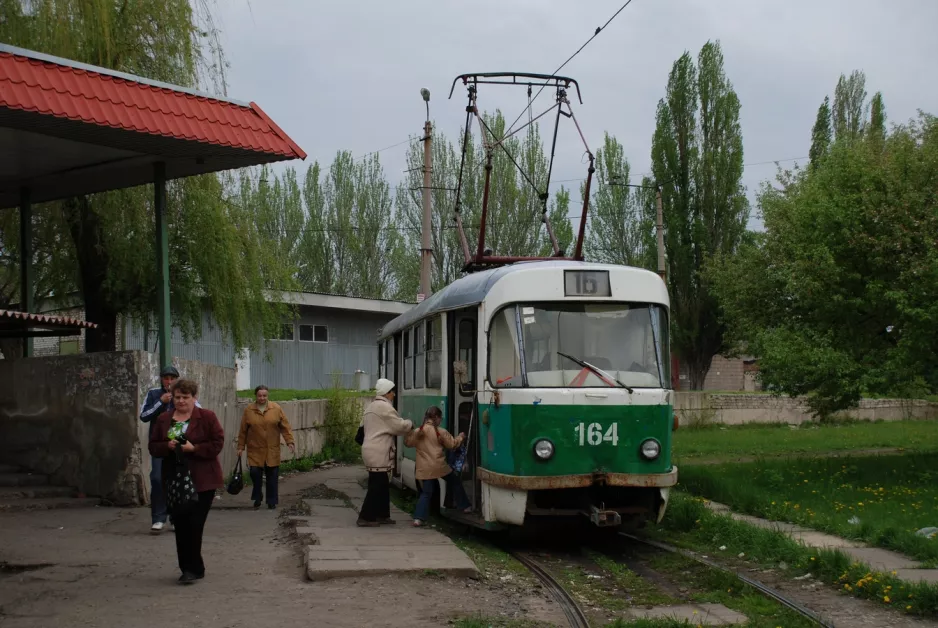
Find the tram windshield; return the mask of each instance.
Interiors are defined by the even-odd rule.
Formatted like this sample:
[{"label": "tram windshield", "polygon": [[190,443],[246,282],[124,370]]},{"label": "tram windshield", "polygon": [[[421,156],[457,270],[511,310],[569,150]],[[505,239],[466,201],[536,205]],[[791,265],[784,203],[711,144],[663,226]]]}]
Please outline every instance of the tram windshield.
[{"label": "tram windshield", "polygon": [[654,388],[670,387],[670,367],[667,310],[661,305],[635,304],[558,303],[520,304],[503,309],[493,319],[489,332],[489,379],[495,387],[509,388],[522,387],[603,387]]}]

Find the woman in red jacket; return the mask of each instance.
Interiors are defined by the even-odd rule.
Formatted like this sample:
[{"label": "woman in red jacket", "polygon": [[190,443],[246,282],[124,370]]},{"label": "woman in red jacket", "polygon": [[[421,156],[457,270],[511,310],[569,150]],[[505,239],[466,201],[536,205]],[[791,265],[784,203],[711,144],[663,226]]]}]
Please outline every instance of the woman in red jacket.
[{"label": "woman in red jacket", "polygon": [[224,483],[219,457],[224,445],[224,433],[218,418],[213,412],[195,406],[199,386],[191,380],[179,379],[172,387],[174,409],[159,416],[154,425],[149,447],[152,456],[163,458],[162,470],[163,484],[168,489],[176,484],[177,470],[188,469],[197,497],[170,511],[174,522],[178,562],[181,573],[179,584],[190,584],[204,577],[205,569],[201,554],[202,539],[205,522],[216,492]]}]

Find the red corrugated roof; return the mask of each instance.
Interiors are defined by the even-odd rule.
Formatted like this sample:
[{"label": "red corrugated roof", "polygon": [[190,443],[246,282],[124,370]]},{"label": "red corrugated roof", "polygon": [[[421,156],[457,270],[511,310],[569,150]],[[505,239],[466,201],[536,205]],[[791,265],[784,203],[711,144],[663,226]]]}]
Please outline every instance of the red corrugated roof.
[{"label": "red corrugated roof", "polygon": [[17,321],[27,321],[33,323],[37,326],[75,327],[87,329],[92,329],[97,328],[97,324],[82,320],[73,318],[7,310],[0,310],[0,320],[5,319],[11,319]]},{"label": "red corrugated roof", "polygon": [[254,102],[246,105],[195,94],[123,75],[87,66],[70,65],[65,59],[58,63],[46,57],[38,58],[0,50],[0,107],[25,111],[107,127],[270,154],[288,158],[305,158],[307,154],[281,130]]}]

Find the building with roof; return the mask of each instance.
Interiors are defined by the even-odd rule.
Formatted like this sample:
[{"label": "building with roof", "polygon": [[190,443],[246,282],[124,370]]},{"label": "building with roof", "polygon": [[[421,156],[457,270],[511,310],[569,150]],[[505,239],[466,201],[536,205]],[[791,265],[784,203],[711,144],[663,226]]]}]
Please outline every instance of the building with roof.
[{"label": "building with roof", "polygon": [[[171,356],[238,369],[237,386],[239,390],[250,389],[260,384],[275,388],[307,390],[330,388],[336,375],[342,388],[371,388],[376,380],[377,336],[380,328],[399,315],[411,309],[413,304],[394,301],[305,292],[286,292],[278,298],[295,307],[296,319],[283,321],[278,337],[264,340],[257,351],[237,350],[217,325],[208,306],[203,312],[200,337],[187,342],[179,328],[173,327]],[[156,351],[158,337],[155,319],[147,324],[127,319],[123,322],[120,343],[122,349]],[[34,340],[34,355],[38,357],[84,353],[84,332],[83,328],[77,335],[40,337]],[[46,315],[52,314],[78,322],[85,319],[78,295],[70,295],[59,300],[40,303],[38,309]]]}]

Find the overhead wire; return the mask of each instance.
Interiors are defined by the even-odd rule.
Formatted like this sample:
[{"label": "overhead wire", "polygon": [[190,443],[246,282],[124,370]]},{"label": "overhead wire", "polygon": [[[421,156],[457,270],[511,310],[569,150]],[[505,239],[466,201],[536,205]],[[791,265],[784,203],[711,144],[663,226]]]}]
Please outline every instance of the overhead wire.
[{"label": "overhead wire", "polygon": [[[552,73],[550,77],[554,77],[590,43],[633,1],[627,0],[601,27],[597,27],[592,36]],[[515,124],[519,121],[526,111],[532,107],[534,102],[546,87],[546,81],[540,88],[535,96],[529,100],[528,106],[518,116],[507,129],[506,134],[511,132]]]}]

